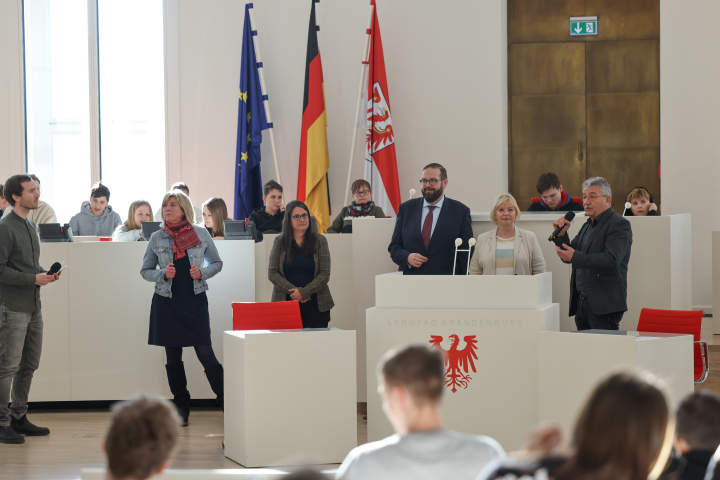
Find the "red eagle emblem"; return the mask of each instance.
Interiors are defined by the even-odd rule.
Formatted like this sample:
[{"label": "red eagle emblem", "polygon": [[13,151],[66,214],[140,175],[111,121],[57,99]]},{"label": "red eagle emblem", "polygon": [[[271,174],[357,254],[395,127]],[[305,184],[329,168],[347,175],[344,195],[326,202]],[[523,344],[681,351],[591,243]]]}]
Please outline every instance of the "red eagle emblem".
[{"label": "red eagle emblem", "polygon": [[367,146],[366,151],[371,155],[393,144],[394,138],[390,109],[379,82],[376,82],[373,86],[373,96],[367,100],[367,125],[366,142]]},{"label": "red eagle emblem", "polygon": [[472,378],[469,374],[471,369],[473,373],[477,373],[474,363],[478,358],[475,352],[477,342],[476,335],[467,336],[463,337],[466,344],[462,350],[458,349],[460,338],[454,334],[447,337],[453,341],[448,351],[442,347],[443,337],[438,335],[431,335],[430,343],[435,347],[445,352],[445,365],[447,368],[444,377],[446,387],[451,387],[454,394],[459,386],[466,390],[469,383]]}]

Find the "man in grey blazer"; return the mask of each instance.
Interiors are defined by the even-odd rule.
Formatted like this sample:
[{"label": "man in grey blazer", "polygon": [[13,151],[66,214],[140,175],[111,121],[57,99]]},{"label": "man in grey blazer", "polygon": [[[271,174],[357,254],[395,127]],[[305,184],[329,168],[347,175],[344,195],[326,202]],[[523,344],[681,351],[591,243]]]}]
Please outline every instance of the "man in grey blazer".
[{"label": "man in grey blazer", "polygon": [[562,229],[555,241],[557,254],[563,262],[572,264],[570,310],[568,315],[575,316],[575,322],[578,330],[597,329],[618,330],[623,314],[627,309],[627,274],[632,242],[632,233],[630,224],[627,219],[613,211],[611,207],[611,189],[609,183],[603,177],[593,177],[584,181],[582,190],[583,206],[588,219],[571,243],[567,233],[571,222],[561,218],[555,221],[553,225]]}]

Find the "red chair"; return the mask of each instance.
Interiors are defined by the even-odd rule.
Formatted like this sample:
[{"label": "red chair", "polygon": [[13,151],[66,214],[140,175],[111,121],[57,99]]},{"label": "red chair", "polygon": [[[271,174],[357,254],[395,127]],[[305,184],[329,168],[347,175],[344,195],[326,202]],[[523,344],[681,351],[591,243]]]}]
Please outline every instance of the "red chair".
[{"label": "red chair", "polygon": [[233,330],[256,330],[299,329],[303,328],[298,301],[286,301],[282,302],[232,302],[233,318]]},{"label": "red chair", "polygon": [[651,332],[685,334],[693,334],[694,342],[694,380],[696,384],[704,382],[707,378],[709,371],[708,350],[707,343],[700,340],[703,311],[699,310],[686,311],[682,310],[666,310],[642,308],[637,327],[637,332]]},{"label": "red chair", "polygon": [[[583,204],[582,197],[571,197],[572,200],[577,203],[581,205]],[[531,197],[531,204],[533,203],[537,203],[540,201],[540,197]]]}]

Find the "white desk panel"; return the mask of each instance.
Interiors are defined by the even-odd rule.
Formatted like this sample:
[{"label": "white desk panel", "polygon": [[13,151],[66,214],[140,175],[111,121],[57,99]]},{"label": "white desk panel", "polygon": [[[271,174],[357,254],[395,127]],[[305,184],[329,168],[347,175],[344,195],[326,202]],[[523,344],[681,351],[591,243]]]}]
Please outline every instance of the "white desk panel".
[{"label": "white desk panel", "polygon": [[[72,268],[63,271],[59,280],[47,286],[41,287],[41,297],[43,320],[43,348],[39,368],[34,375],[29,398],[30,402],[47,401],[71,401],[70,380],[70,346],[69,341],[70,333],[69,290],[73,275]],[[67,243],[41,243],[40,263],[45,269],[49,269],[54,262],[69,262]]]}]

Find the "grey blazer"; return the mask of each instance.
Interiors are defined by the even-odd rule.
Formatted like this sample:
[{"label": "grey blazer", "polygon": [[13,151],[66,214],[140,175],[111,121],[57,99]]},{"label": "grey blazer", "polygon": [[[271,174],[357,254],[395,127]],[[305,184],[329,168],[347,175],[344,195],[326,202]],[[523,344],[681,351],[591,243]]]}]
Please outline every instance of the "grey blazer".
[{"label": "grey blazer", "polygon": [[[316,248],[313,255],[315,264],[314,278],[307,286],[298,288],[304,300],[313,294],[317,293],[318,309],[322,312],[329,310],[335,305],[328,286],[331,264],[328,244],[325,237],[313,232],[316,237]],[[283,268],[286,253],[283,249],[278,235],[274,240],[269,259],[268,274],[269,281],[273,284],[272,302],[286,301],[290,289],[297,288],[286,279]]]}]

